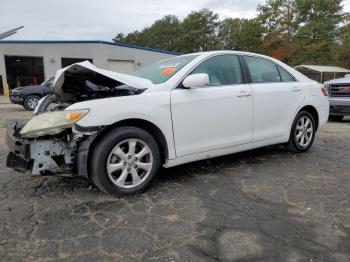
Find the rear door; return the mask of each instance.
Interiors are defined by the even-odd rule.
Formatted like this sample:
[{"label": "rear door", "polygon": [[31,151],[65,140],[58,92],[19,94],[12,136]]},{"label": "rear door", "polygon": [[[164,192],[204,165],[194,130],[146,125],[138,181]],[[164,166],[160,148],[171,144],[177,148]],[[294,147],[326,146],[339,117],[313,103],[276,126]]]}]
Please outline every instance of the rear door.
[{"label": "rear door", "polygon": [[244,56],[245,61],[251,78],[251,86],[253,94],[254,113],[253,134],[254,140],[256,141],[283,136],[290,132],[290,124],[294,116],[296,111],[302,103],[304,99],[304,91],[303,84],[295,80],[293,76],[280,66],[268,59],[252,56]]}]

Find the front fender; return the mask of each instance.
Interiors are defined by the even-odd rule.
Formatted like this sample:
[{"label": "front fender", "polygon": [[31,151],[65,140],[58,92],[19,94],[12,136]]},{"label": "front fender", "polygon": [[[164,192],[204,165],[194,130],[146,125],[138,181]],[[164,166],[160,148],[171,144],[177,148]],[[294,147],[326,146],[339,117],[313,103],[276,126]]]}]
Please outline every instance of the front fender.
[{"label": "front fender", "polygon": [[150,93],[144,93],[139,95],[108,98],[81,102],[74,104],[68,107],[67,110],[76,109],[90,109],[90,112],[76,123],[80,126],[87,128],[93,126],[109,126],[122,121],[130,119],[141,119],[150,122],[159,128],[164,135],[168,146],[168,156],[170,159],[175,158],[175,151],[172,127],[170,105],[170,92],[154,92]]}]

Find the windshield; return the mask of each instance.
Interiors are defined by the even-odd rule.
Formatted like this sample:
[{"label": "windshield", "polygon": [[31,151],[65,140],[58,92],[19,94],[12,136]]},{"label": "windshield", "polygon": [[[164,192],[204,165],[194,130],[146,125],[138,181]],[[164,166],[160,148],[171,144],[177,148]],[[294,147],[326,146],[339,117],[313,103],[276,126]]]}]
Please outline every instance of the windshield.
[{"label": "windshield", "polygon": [[54,77],[52,77],[48,79],[41,83],[41,85],[52,85],[54,80]]},{"label": "windshield", "polygon": [[159,84],[163,83],[169,79],[173,76],[182,68],[191,61],[199,55],[183,55],[185,56],[180,56],[158,62],[149,66],[147,66],[139,70],[134,73],[135,76],[144,78],[148,79],[154,83],[155,84]]}]

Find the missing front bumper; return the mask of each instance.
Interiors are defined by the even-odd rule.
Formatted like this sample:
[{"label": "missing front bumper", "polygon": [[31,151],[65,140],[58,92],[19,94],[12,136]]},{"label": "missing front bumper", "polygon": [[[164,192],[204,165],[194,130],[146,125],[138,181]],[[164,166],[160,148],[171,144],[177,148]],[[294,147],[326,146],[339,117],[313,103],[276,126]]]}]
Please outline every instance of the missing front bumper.
[{"label": "missing front bumper", "polygon": [[8,147],[10,151],[7,157],[6,166],[20,172],[24,172],[32,169],[33,162],[30,157],[30,145],[29,141],[27,141],[18,137],[19,130],[24,124],[16,122],[9,125],[7,129],[5,140]]},{"label": "missing front bumper", "polygon": [[83,176],[88,178],[88,157],[91,145],[97,136],[97,132],[93,134],[87,135],[74,136],[73,134],[67,135],[66,139],[55,137],[44,139],[26,139],[21,137],[19,133],[23,125],[22,123],[13,123],[8,126],[6,138],[6,142],[10,151],[7,158],[6,166],[19,172],[24,172],[29,171],[33,174],[39,174],[43,171],[48,171],[59,174],[60,173]]},{"label": "missing front bumper", "polygon": [[7,155],[6,167],[13,169],[16,171],[21,172],[25,172],[29,170],[32,170],[33,161],[28,161],[24,159],[12,152],[9,152],[8,157]]},{"label": "missing front bumper", "polygon": [[31,140],[23,138],[18,134],[24,124],[18,123],[13,123],[8,126],[6,140],[7,145],[10,150],[6,162],[6,166],[20,172],[30,171],[34,174],[39,174],[43,171],[49,170],[55,172],[60,170],[71,171],[71,167],[74,165],[73,161],[75,158],[75,152],[70,143],[63,141],[51,139],[33,139]]}]

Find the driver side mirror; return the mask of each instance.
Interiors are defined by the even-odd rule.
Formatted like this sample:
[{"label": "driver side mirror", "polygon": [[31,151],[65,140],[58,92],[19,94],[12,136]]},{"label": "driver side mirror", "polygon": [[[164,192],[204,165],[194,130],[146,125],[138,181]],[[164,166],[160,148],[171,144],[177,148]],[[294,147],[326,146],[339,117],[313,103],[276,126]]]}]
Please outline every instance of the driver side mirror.
[{"label": "driver side mirror", "polygon": [[202,73],[198,73],[196,74],[188,75],[183,81],[182,83],[183,87],[191,89],[192,88],[194,88],[205,87],[209,85],[209,78],[208,74]]}]

